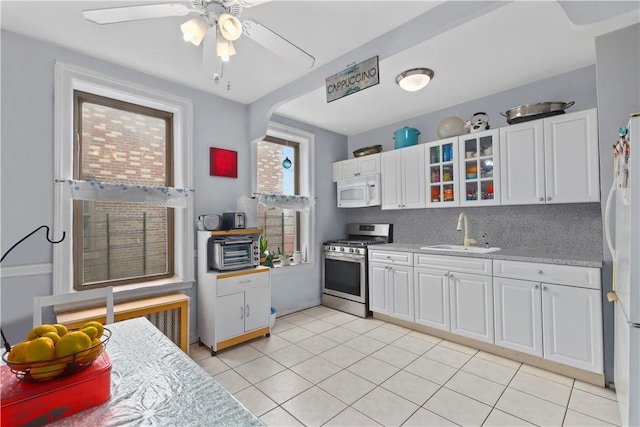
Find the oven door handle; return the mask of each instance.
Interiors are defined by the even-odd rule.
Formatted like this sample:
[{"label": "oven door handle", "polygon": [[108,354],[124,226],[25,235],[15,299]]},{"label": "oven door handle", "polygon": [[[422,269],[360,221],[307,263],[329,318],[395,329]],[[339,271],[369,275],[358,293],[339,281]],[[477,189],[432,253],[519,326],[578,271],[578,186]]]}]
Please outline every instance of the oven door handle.
[{"label": "oven door handle", "polygon": [[358,254],[338,253],[328,253],[324,252],[324,258],[334,260],[352,262],[361,262],[365,260],[365,255]]}]

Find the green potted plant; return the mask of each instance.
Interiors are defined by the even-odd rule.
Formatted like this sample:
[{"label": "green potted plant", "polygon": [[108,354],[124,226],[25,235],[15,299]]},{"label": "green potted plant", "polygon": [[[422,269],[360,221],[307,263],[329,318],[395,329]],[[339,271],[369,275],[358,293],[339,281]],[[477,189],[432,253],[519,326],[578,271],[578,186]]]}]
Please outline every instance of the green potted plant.
[{"label": "green potted plant", "polygon": [[286,254],[280,254],[279,257],[281,266],[289,266],[290,264],[290,255]]},{"label": "green potted plant", "polygon": [[274,267],[273,263],[274,255],[272,252],[268,251],[268,240],[265,235],[261,235],[259,239],[260,263],[261,265],[266,266],[273,268]]}]

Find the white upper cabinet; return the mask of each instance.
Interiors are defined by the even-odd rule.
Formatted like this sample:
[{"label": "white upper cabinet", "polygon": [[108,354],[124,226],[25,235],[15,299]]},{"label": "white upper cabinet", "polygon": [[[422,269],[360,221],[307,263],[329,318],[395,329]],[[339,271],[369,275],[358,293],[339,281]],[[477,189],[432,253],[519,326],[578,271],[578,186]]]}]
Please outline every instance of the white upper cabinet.
[{"label": "white upper cabinet", "polygon": [[335,162],[333,164],[333,181],[336,182],[343,179],[352,178],[358,176],[377,174],[380,173],[380,153],[378,153],[369,155],[346,160]]},{"label": "white upper cabinet", "polygon": [[546,203],[563,203],[596,202],[600,200],[599,152],[598,147],[597,120],[597,109],[593,109],[582,112],[555,116],[544,120],[546,195]]},{"label": "white upper cabinet", "polygon": [[428,195],[426,202],[427,207],[444,207],[459,206],[461,197],[459,190],[458,142],[458,137],[454,137],[432,142],[425,144],[426,179],[428,183],[427,191]]},{"label": "white upper cabinet", "polygon": [[599,165],[597,131],[597,109],[592,109],[575,113],[565,114],[505,127],[500,129],[500,161],[502,204],[507,205],[552,203],[574,203],[599,201]]},{"label": "white upper cabinet", "polygon": [[499,128],[482,132],[459,136],[458,163],[460,167],[459,181],[460,206],[495,205],[500,204],[500,175]]},{"label": "white upper cabinet", "polygon": [[424,143],[387,152],[381,154],[382,194],[382,209],[413,209],[425,207],[426,195],[424,174],[425,166]]}]

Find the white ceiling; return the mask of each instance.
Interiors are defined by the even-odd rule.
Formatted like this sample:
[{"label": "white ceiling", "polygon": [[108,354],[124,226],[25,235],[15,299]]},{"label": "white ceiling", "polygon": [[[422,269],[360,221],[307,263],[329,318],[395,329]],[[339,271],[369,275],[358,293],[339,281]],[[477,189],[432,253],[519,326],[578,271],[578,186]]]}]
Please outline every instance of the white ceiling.
[{"label": "white ceiling", "polygon": [[[481,97],[595,63],[595,36],[639,22],[638,2],[592,2],[519,1],[501,4],[489,12],[430,39],[414,37],[405,50],[380,58],[381,84],[356,94],[327,104],[323,87],[309,87],[307,93],[279,106],[275,113],[346,135],[351,135]],[[351,0],[299,1],[275,0],[244,10],[240,19],[253,18],[316,57],[314,68],[286,62],[246,37],[242,37],[234,43],[238,52],[225,67],[222,84],[216,84],[202,71],[202,49],[182,41],[179,25],[190,17],[163,18],[99,26],[86,21],[81,12],[88,9],[169,2],[165,1],[4,1],[0,3],[1,28],[40,39],[245,104],[249,104],[306,75],[423,14],[433,13],[443,2],[426,0],[400,1],[369,1]],[[400,71],[417,67],[430,67],[436,72],[433,81],[422,91],[410,93],[400,90],[393,80]],[[324,77],[348,68],[346,63]],[[573,24],[566,14],[571,16],[579,25]],[[362,59],[354,51],[352,57]]]}]

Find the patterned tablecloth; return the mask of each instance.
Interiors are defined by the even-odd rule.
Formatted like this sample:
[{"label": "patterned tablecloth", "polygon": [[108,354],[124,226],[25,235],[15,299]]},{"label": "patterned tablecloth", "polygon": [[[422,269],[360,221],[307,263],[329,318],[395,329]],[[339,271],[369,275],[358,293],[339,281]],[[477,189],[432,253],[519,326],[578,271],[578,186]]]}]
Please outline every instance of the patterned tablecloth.
[{"label": "patterned tablecloth", "polygon": [[147,320],[143,317],[115,323],[107,326],[112,334],[105,350],[112,362],[111,381],[111,399],[103,404],[83,411],[50,424],[56,426],[120,426],[125,425],[148,426],[257,426],[264,425],[208,374]]}]

